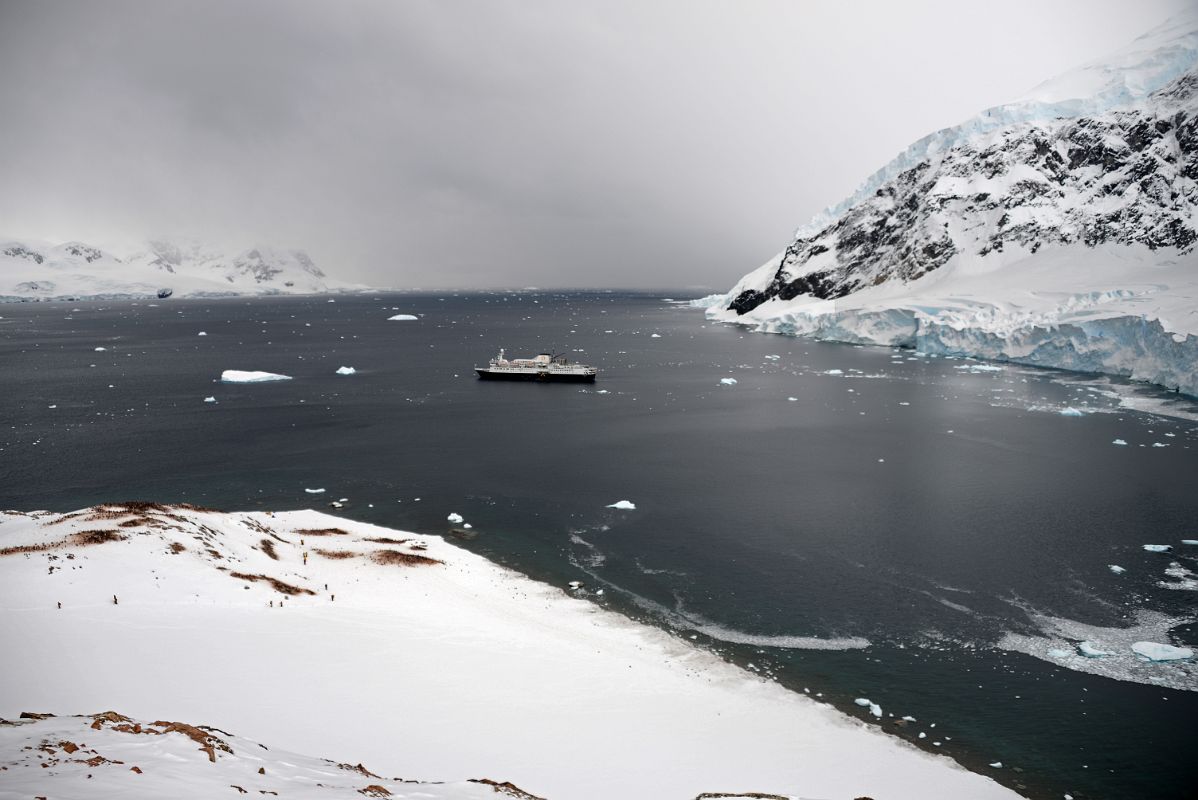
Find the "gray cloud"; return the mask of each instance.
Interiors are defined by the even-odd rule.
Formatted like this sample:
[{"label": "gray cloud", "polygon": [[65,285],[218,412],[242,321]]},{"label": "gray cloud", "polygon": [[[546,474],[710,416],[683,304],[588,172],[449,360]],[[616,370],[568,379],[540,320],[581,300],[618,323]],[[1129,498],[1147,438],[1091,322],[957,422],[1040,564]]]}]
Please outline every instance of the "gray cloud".
[{"label": "gray cloud", "polygon": [[117,248],[148,235],[176,233],[232,245],[262,241],[306,248],[332,275],[393,286],[725,286],[780,248],[795,227],[842,196],[914,139],[1020,94],[1046,78],[1121,45],[1187,5],[1184,1],[1018,0],[988,7],[948,0],[864,3],[734,2],[462,2],[53,2],[0,0],[0,233],[54,240],[78,238]]}]

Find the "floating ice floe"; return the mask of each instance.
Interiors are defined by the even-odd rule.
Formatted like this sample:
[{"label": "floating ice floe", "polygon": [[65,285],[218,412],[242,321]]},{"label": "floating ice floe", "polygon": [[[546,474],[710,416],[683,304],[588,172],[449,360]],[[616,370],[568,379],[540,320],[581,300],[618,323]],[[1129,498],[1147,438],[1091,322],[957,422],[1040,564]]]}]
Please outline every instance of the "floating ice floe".
[{"label": "floating ice floe", "polygon": [[1117,574],[1122,574],[1126,572],[1126,570],[1124,567],[1117,565],[1111,564],[1107,567],[1112,573]]},{"label": "floating ice floe", "polygon": [[1113,653],[1103,650],[1096,646],[1093,642],[1087,641],[1083,641],[1077,645],[1078,653],[1088,658],[1101,658],[1113,655]]},{"label": "floating ice floe", "polygon": [[447,521],[452,524],[459,524],[463,522],[464,518],[460,515],[455,512],[448,514]]},{"label": "floating ice floe", "polygon": [[1071,407],[1067,407],[1058,412],[1063,416],[1076,417],[1080,417],[1084,415],[1082,411],[1078,409]]},{"label": "floating ice floe", "polygon": [[626,500],[621,500],[607,506],[605,507],[623,510],[635,510],[636,506],[633,502]]},{"label": "floating ice floe", "polygon": [[311,494],[317,494],[324,493],[326,490],[323,488],[305,488],[304,492]]},{"label": "floating ice floe", "polygon": [[999,769],[1003,768],[1003,764],[1000,760],[989,764],[990,767],[994,768]]},{"label": "floating ice floe", "polygon": [[734,378],[722,378],[719,382],[723,385],[736,385],[738,381]]},{"label": "floating ice floe", "polygon": [[1131,649],[1144,660],[1155,662],[1185,660],[1193,657],[1194,652],[1191,648],[1178,647],[1171,645],[1145,641],[1140,641],[1132,644]]},{"label": "floating ice floe", "polygon": [[353,367],[341,366],[336,370],[336,374],[341,375],[352,375],[356,373],[356,369]]},{"label": "floating ice floe", "polygon": [[662,338],[660,334],[654,333],[652,334],[651,334],[650,338]]},{"label": "floating ice floe", "polygon": [[216,403],[217,401],[215,397],[213,396],[208,396],[203,399],[204,404],[205,403]]},{"label": "floating ice floe", "polygon": [[221,381],[227,383],[247,383],[292,380],[291,376],[284,375],[260,371],[250,371],[226,370],[222,372]]},{"label": "floating ice floe", "polygon": [[1117,438],[1112,441],[1113,445],[1123,446],[1127,446],[1128,443],[1125,440]]},{"label": "floating ice floe", "polygon": [[108,349],[102,346],[98,346],[94,348],[95,353],[96,352],[104,352]]},{"label": "floating ice floe", "polygon": [[1149,544],[1142,545],[1144,551],[1162,553],[1169,552],[1173,549],[1171,545]]},{"label": "floating ice floe", "polygon": [[205,331],[201,331],[197,333],[197,336],[206,336],[208,335]]},{"label": "floating ice floe", "polygon": [[1187,545],[1198,545],[1198,539],[1182,539],[1180,543]]},{"label": "floating ice floe", "polygon": [[418,319],[418,317],[408,314],[399,314],[388,317],[388,321],[414,321]]}]

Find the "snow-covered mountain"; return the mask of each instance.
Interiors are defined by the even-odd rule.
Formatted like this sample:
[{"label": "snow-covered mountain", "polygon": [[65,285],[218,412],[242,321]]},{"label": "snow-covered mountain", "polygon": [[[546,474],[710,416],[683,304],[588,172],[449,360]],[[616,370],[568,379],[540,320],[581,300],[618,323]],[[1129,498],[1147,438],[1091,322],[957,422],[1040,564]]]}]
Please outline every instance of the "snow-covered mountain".
[{"label": "snow-covered mountain", "polygon": [[154,239],[124,258],[78,241],[54,245],[36,241],[0,240],[0,300],[55,299],[99,297],[153,297],[162,289],[169,289],[175,296],[208,296],[254,294],[310,294],[359,288],[328,278],[305,252],[260,246],[232,253],[191,240]]},{"label": "snow-covered mountain", "polygon": [[780,254],[744,278],[727,294],[705,299],[710,317],[756,325],[760,330],[844,341],[909,346],[930,352],[964,354],[1087,371],[1112,372],[1198,394],[1198,10],[1174,18],[1113,55],[1043,84],[1023,98],[921,139],[872,176],[852,196],[815,217]]}]

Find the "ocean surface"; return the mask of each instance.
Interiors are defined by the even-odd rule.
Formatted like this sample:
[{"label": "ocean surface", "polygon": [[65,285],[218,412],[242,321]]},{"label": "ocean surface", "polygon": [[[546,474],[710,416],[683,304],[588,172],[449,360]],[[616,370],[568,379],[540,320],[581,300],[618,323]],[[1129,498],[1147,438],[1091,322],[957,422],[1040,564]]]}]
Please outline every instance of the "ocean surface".
[{"label": "ocean surface", "polygon": [[[539,579],[562,585],[579,580],[594,601],[671,630],[751,669],[1038,798],[1185,798],[1198,796],[1198,664],[1151,664],[1129,654],[1136,640],[1198,644],[1198,547],[1181,541],[1198,539],[1198,408],[1193,401],[1115,379],[758,334],[717,324],[659,294],[525,292],[518,293],[94,302],[0,305],[0,508],[67,510],[102,501],[140,499],[238,509],[322,508],[344,497],[340,516],[440,535]],[[595,385],[482,382],[472,373],[504,346],[511,357],[551,349],[603,369]],[[224,369],[282,372],[292,381],[247,385],[220,384]],[[1082,640],[1112,654],[1094,659],[1078,654]],[[470,530],[446,522],[451,511],[464,516]],[[387,321],[396,312],[419,315],[415,322]],[[857,698],[881,705],[878,720]]]}]

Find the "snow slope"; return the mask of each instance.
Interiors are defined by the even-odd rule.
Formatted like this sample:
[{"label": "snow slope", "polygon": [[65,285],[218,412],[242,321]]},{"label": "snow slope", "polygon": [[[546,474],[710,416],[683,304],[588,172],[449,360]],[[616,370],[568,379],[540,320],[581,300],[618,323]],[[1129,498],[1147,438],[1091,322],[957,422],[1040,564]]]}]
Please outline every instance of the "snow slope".
[{"label": "snow slope", "polygon": [[[537,795],[559,798],[690,798],[702,791],[772,791],[808,797],[1016,797],[993,781],[882,733],[880,729],[736,668],[657,629],[641,626],[556,588],[534,582],[434,537],[402,533],[309,511],[227,514],[181,506],[114,504],[67,514],[7,512],[0,516],[0,710],[68,713],[113,708],[138,719],[200,722],[264,742],[274,747],[368,765],[375,774],[451,782],[481,775],[506,778]],[[275,753],[297,776],[329,765]],[[3,761],[24,733],[0,732]],[[116,741],[88,736],[84,741],[106,755]],[[218,731],[239,756],[254,749]],[[212,764],[194,759],[171,768],[205,770]]]},{"label": "snow slope", "polygon": [[189,240],[155,239],[128,257],[124,258],[77,241],[57,245],[29,240],[0,240],[0,301],[39,299],[82,299],[98,297],[154,297],[160,289],[168,288],[177,296],[207,296],[253,294],[310,294],[363,288],[329,279],[303,251],[261,247],[230,253]]},{"label": "snow slope", "polygon": [[743,278],[729,293],[703,300],[712,318],[757,326],[760,330],[855,342],[907,345],[931,352],[971,355],[1080,370],[1112,372],[1198,394],[1198,18],[1196,9],[1171,20],[1114,55],[1042,85],[1026,97],[921,139],[866,181],[854,195],[817,216],[782,253]]}]

